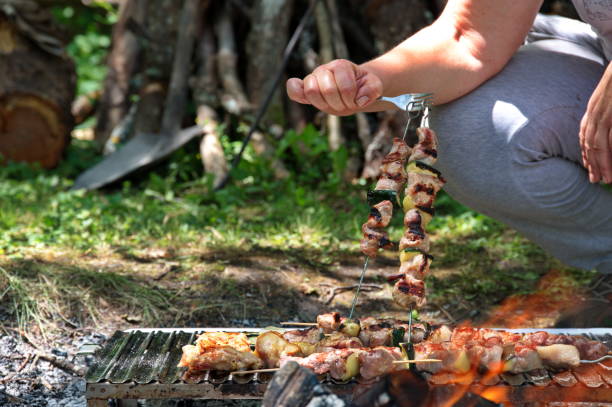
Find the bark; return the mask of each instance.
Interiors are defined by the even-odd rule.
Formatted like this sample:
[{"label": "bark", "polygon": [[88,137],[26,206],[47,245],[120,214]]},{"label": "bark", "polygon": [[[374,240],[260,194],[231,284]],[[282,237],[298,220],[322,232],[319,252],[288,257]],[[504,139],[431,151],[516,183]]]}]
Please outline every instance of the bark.
[{"label": "bark", "polygon": [[179,15],[183,5],[183,0],[158,0],[151,2],[144,0],[138,0],[146,3],[146,16],[138,30],[140,32],[139,39],[142,44],[142,65],[139,71],[135,76],[142,84],[138,91],[139,99],[134,124],[133,133],[156,133],[160,131],[162,115],[173,63],[174,53],[179,24]]},{"label": "bark", "polygon": [[145,17],[146,5],[146,0],[126,0],[120,4],[119,19],[113,28],[112,39],[112,48],[107,61],[108,72],[104,80],[103,91],[98,110],[95,132],[95,140],[99,146],[104,145],[114,129],[127,113],[130,105],[130,81],[138,68],[140,49],[139,41],[136,35],[128,29],[128,22],[132,20],[142,24]]},{"label": "bark", "polygon": [[[282,61],[282,56],[288,40],[288,31],[293,5],[293,0],[261,0],[254,3],[252,26],[247,39],[247,53],[248,59],[247,78],[249,98],[253,106],[260,106],[263,102],[272,85],[278,69]],[[262,122],[268,124],[274,123],[279,124],[284,124],[284,112],[282,96],[284,96],[282,89],[277,89]]]},{"label": "bark", "polygon": [[[327,63],[334,59],[335,55],[333,38],[332,25],[329,11],[325,2],[319,2],[316,7],[315,11],[317,27],[319,35],[319,52],[321,63]],[[342,126],[340,117],[332,115],[327,115],[326,120],[326,125],[328,133],[329,146],[332,151],[338,150],[341,146],[345,145],[345,140],[342,133]]]},{"label": "bark", "polygon": [[412,1],[408,2],[404,0],[372,0],[367,5],[364,11],[366,20],[371,29],[379,54],[387,51],[411,35],[431,22],[431,17],[428,11],[428,2],[424,0]]},{"label": "bark", "polygon": [[217,90],[217,79],[215,69],[215,45],[212,31],[205,21],[200,40],[198,41],[197,54],[199,68],[194,83],[194,98],[198,107],[196,123],[201,126],[204,134],[200,144],[200,153],[204,170],[214,175],[213,187],[217,188],[228,173],[228,166],[220,140],[219,131],[219,124],[217,114],[214,109],[218,105]]},{"label": "bark", "polygon": [[219,125],[216,112],[207,105],[200,105],[198,108],[197,123],[202,126],[204,135],[200,144],[200,152],[203,165],[206,172],[213,174],[214,178],[212,187],[216,188],[226,176],[228,172],[228,166],[220,140],[218,131]]},{"label": "bark", "polygon": [[71,108],[71,112],[74,118],[75,125],[79,125],[89,118],[95,114],[97,105],[99,104],[99,100],[101,95],[101,91],[96,90],[86,94],[82,95],[76,98],[72,104]]},{"label": "bark", "polygon": [[215,30],[218,41],[217,70],[224,91],[221,100],[223,107],[229,112],[235,114],[239,114],[250,109],[250,105],[246,96],[237,71],[237,60],[238,58],[236,49],[235,34],[232,25],[232,16],[230,3],[226,2],[223,6],[215,24]]},{"label": "bark", "polygon": [[74,98],[76,78],[74,64],[68,58],[49,54],[27,36],[23,35],[17,26],[0,14],[0,154],[6,159],[17,161],[36,162],[45,168],[52,168],[58,164],[68,143],[73,123],[71,112],[71,103]]},{"label": "bark", "polygon": [[172,68],[172,72],[161,125],[161,132],[170,137],[181,128],[181,123],[187,101],[188,79],[191,68],[191,61],[193,52],[197,21],[199,16],[199,0],[185,0],[179,23],[179,31],[176,43]]}]

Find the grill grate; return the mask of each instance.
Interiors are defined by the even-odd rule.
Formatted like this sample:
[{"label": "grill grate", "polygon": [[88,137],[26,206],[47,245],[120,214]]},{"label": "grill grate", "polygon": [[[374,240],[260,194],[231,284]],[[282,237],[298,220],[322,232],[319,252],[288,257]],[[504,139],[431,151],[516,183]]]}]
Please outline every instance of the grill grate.
[{"label": "grill grate", "polygon": [[[206,372],[202,375],[182,378],[186,369],[176,367],[182,355],[182,346],[193,343],[199,333],[214,331],[243,332],[254,337],[264,329],[210,328],[208,329],[144,329],[115,332],[106,345],[95,354],[94,363],[90,368],[86,376],[88,398],[170,398],[174,397],[191,398],[260,398],[272,376],[270,373],[258,373],[247,375],[232,375],[226,372]],[[542,387],[552,383],[559,388],[566,388],[578,386],[612,393],[612,361],[591,365],[584,365],[570,372],[551,374],[544,370],[517,375],[502,375],[501,381],[493,383],[473,383],[482,386],[502,385],[520,387],[527,385]],[[595,328],[591,329],[543,329],[550,333],[558,334],[581,335],[603,342],[612,350],[612,329]],[[351,392],[356,382],[342,382],[335,380],[328,375],[321,375],[318,379],[341,392]],[[454,378],[449,374],[445,383],[445,376],[436,376],[436,384],[445,385]],[[515,332],[538,331],[526,329],[522,330],[508,330]]]}]

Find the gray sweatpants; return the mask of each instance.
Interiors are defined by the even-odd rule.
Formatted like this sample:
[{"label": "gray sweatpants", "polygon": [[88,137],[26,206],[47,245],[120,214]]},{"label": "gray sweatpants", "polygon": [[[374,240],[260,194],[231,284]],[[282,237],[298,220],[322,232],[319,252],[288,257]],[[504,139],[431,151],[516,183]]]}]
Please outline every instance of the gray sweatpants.
[{"label": "gray sweatpants", "polygon": [[438,134],[440,146],[437,166],[448,181],[445,187],[449,194],[462,203],[510,226],[568,265],[612,274],[612,193],[601,186],[589,183],[587,173],[582,165],[578,134],[580,122],[591,94],[602,75],[606,63],[596,37],[588,25],[567,19],[538,16],[533,30],[525,43],[501,72],[469,94],[455,101],[432,110],[431,126]]}]

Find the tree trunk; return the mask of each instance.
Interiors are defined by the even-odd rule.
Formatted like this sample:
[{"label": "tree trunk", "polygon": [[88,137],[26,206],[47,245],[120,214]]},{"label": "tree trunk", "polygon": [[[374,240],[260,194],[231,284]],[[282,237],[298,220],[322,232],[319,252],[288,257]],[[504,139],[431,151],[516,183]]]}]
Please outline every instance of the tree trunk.
[{"label": "tree trunk", "polygon": [[213,187],[217,188],[228,173],[228,166],[220,140],[218,118],[214,108],[218,106],[217,90],[218,86],[215,65],[215,45],[213,33],[208,24],[213,18],[204,19],[204,25],[197,48],[197,57],[198,69],[193,88],[193,93],[197,108],[197,116],[196,123],[201,126],[204,134],[200,144],[200,153],[204,170],[214,175]]},{"label": "tree trunk", "polygon": [[66,57],[52,55],[44,51],[29,38],[25,37],[13,23],[0,13],[0,155],[9,160],[16,161],[37,162],[44,168],[51,168],[57,166],[70,139],[70,132],[73,126],[73,119],[71,113],[71,104],[74,98],[76,78],[74,64]]},{"label": "tree trunk", "polygon": [[235,34],[232,25],[232,19],[231,6],[230,2],[226,2],[223,6],[215,25],[215,30],[218,41],[218,49],[217,62],[218,74],[224,90],[221,100],[221,102],[227,111],[234,114],[239,114],[250,109],[250,105],[246,96],[237,71],[237,62],[238,56],[236,50]]},{"label": "tree trunk", "polygon": [[112,48],[107,61],[108,72],[104,81],[103,91],[97,114],[97,120],[95,130],[95,140],[98,146],[103,146],[115,127],[119,124],[128,111],[130,103],[130,81],[137,69],[140,48],[138,38],[128,28],[128,24],[131,20],[141,25],[144,20],[146,9],[146,0],[126,0],[121,3],[119,13],[119,21],[113,26],[112,41]]},{"label": "tree trunk", "polygon": [[[283,51],[287,43],[288,31],[293,5],[293,0],[260,0],[255,2],[252,23],[252,27],[247,40],[247,51],[248,59],[247,78],[249,97],[253,106],[261,106],[273,82],[282,60]],[[284,113],[282,97],[285,93],[279,88],[275,93],[263,121],[266,124],[284,124]]]},{"label": "tree trunk", "polygon": [[139,76],[143,83],[139,91],[139,100],[136,113],[133,133],[155,133],[159,131],[161,126],[161,121],[168,84],[172,68],[179,23],[179,15],[183,5],[183,0],[158,0],[154,2],[146,1],[146,17],[141,28],[142,32],[140,36],[143,46],[142,54],[143,62]]}]

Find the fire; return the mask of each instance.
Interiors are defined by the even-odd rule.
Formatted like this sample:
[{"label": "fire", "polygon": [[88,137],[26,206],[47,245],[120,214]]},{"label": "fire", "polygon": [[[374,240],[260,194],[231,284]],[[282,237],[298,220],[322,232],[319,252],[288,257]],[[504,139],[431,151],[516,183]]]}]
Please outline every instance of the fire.
[{"label": "fire", "polygon": [[484,389],[479,395],[484,398],[493,402],[498,403],[504,403],[509,401],[508,393],[508,386],[491,386]]},{"label": "fire", "polygon": [[481,326],[513,328],[521,328],[525,327],[538,328],[547,327],[554,324],[561,314],[572,309],[585,300],[583,293],[578,290],[572,280],[568,279],[564,274],[556,270],[551,270],[539,280],[536,292],[526,295],[516,295],[506,298],[496,309],[492,311],[490,319]]}]

